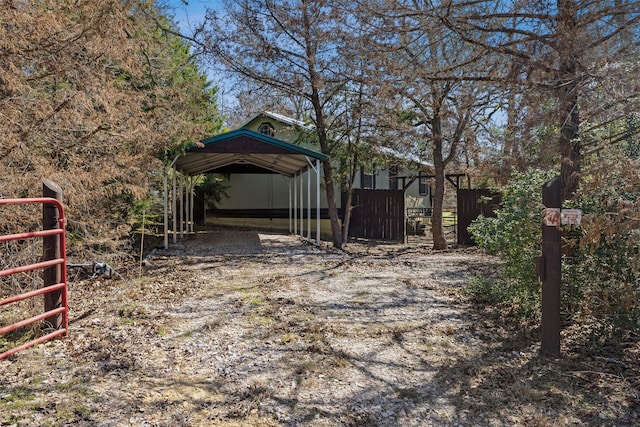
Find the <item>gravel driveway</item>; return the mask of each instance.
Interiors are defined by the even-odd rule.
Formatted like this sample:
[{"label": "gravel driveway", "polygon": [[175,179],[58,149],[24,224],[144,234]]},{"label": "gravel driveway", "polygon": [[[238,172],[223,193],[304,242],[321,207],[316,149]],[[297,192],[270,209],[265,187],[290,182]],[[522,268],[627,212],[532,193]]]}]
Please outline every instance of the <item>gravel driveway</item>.
[{"label": "gravel driveway", "polygon": [[[576,412],[570,382],[558,382],[557,365],[538,360],[536,343],[495,323],[468,303],[462,289],[474,275],[491,273],[497,261],[471,249],[435,253],[425,246],[351,244],[346,252],[312,246],[296,237],[254,232],[210,231],[192,235],[171,250],[157,252],[141,278],[83,281],[70,285],[71,336],[26,351],[11,360],[0,362],[0,425],[49,425],[146,426],[351,426],[530,425],[579,425],[603,414],[597,407],[593,414]],[[635,412],[621,404],[603,416],[634,421]]]}]

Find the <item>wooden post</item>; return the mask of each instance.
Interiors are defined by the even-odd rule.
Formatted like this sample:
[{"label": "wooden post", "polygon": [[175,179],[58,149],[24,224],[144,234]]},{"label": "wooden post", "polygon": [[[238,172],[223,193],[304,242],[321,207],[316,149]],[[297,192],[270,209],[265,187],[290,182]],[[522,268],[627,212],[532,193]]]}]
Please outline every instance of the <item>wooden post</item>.
[{"label": "wooden post", "polygon": [[[43,259],[46,260],[58,259],[62,257],[60,249],[60,235],[43,236]],[[59,228],[59,222],[60,216],[56,205],[44,203],[42,210],[42,218],[43,230],[55,229]],[[60,264],[43,269],[43,286],[46,287],[62,282],[61,265]],[[62,307],[62,291],[55,291],[44,294],[44,306],[46,312],[57,308]],[[43,183],[43,197],[53,198],[62,201],[62,190],[57,184],[44,178]],[[57,330],[62,328],[63,318],[63,313],[47,317],[44,322],[50,327]]]},{"label": "wooden post", "polygon": [[164,219],[164,247],[165,251],[169,247],[168,234],[169,219],[168,214],[168,179],[169,167],[164,166],[163,171],[163,184],[164,192],[163,197]]},{"label": "wooden post", "polygon": [[557,218],[553,211],[549,211],[554,219],[550,222],[558,221],[556,225],[547,224],[543,220],[542,229],[542,255],[539,270],[539,275],[542,279],[542,300],[541,351],[543,355],[551,357],[560,357],[560,298],[561,276],[561,235],[559,214],[562,200],[562,184],[559,176],[543,184],[542,193],[542,200],[544,207],[557,209]]}]

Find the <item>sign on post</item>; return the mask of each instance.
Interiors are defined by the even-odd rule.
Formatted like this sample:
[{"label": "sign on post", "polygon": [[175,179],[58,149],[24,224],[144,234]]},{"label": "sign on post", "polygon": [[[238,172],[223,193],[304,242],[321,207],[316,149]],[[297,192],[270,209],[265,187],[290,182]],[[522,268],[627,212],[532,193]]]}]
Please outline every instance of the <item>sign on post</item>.
[{"label": "sign on post", "polygon": [[561,209],[561,225],[581,225],[582,212],[580,209]]},{"label": "sign on post", "polygon": [[542,222],[545,226],[556,227],[560,225],[561,217],[561,208],[544,208],[542,215]]}]

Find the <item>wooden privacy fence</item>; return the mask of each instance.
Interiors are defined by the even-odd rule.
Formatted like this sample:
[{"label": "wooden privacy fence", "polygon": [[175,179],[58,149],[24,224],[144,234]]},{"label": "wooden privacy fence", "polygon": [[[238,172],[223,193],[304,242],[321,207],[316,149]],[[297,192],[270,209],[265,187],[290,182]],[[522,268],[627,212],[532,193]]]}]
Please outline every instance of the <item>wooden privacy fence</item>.
[{"label": "wooden privacy fence", "polygon": [[463,245],[476,245],[467,229],[472,222],[481,215],[488,217],[495,217],[495,212],[499,207],[501,200],[500,195],[490,190],[484,189],[457,189],[457,196],[458,232],[458,244]]},{"label": "wooden privacy fence", "polygon": [[0,360],[12,355],[19,351],[62,335],[66,335],[68,331],[68,321],[65,224],[64,210],[61,201],[61,191],[59,187],[50,181],[45,180],[43,185],[45,197],[39,198],[13,199],[0,199],[0,207],[4,205],[42,204],[42,230],[4,235],[0,235],[0,242],[21,241],[28,239],[43,238],[43,261],[0,270],[0,278],[36,270],[43,270],[43,287],[6,298],[0,300],[0,307],[39,296],[44,294],[44,312],[5,326],[0,326],[0,338],[12,332],[43,320],[52,331],[9,349],[0,354]]},{"label": "wooden privacy fence", "polygon": [[404,191],[400,190],[379,190],[353,189],[351,221],[349,227],[349,237],[398,241],[404,241],[405,235],[405,224]]}]

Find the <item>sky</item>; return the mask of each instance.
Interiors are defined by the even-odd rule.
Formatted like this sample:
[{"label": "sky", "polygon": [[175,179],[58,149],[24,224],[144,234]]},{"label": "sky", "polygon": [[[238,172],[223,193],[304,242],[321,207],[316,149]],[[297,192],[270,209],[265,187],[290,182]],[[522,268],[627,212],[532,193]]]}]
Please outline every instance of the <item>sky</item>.
[{"label": "sky", "polygon": [[[188,36],[196,26],[203,21],[207,9],[217,9],[221,10],[223,7],[222,0],[164,0],[169,8],[169,13],[175,15],[174,19],[178,25],[180,32]],[[223,113],[235,103],[235,98],[225,87],[225,82],[217,75],[208,68],[203,70],[207,73],[209,82],[210,81],[220,88],[220,103],[219,107]]]},{"label": "sky", "polygon": [[175,18],[181,30],[187,30],[193,27],[199,23],[204,19],[205,12],[207,8],[212,9],[218,9],[222,7],[222,0],[166,0],[171,12],[175,14]]}]

